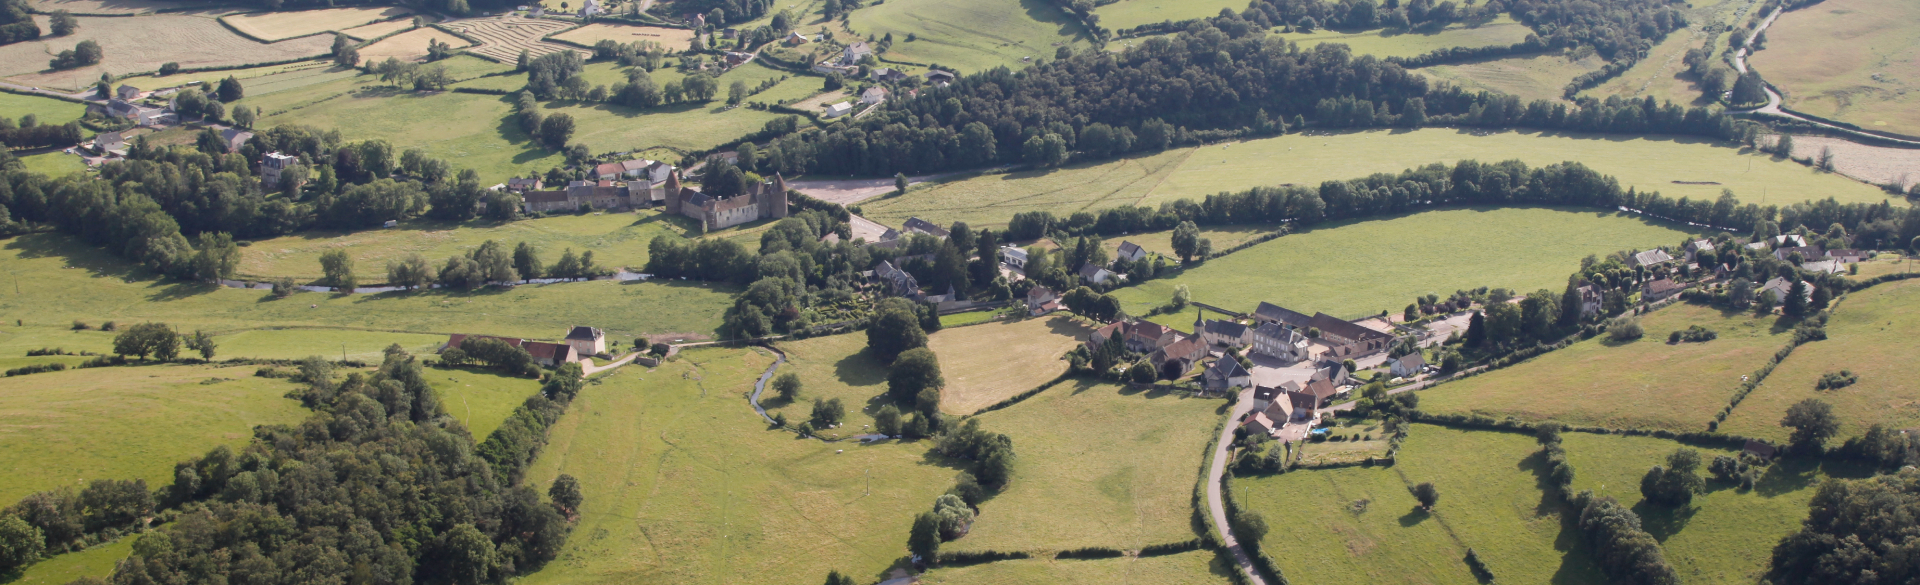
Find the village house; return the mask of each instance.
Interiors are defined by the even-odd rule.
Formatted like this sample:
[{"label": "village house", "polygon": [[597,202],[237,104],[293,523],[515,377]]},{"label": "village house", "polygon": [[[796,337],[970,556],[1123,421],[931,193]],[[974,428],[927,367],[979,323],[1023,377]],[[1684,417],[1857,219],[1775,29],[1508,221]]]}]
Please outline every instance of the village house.
[{"label": "village house", "polygon": [[906,81],[910,76],[900,70],[891,68],[874,68],[869,73],[869,79],[876,81],[887,83],[896,83]]},{"label": "village house", "polygon": [[1869,256],[1868,252],[1852,249],[1834,249],[1826,251],[1825,256],[1829,259],[1845,264],[1851,264],[1861,262],[1867,260]]},{"label": "village house", "polygon": [[701,221],[703,232],[721,229],[762,219],[781,219],[789,216],[788,188],[783,177],[777,174],[771,179],[749,187],[749,192],[725,198],[714,197],[680,184],[678,174],[672,173],[666,183],[666,213],[679,214]]},{"label": "village house", "polygon": [[229,153],[234,153],[240,151],[238,150],[254,137],[254,133],[234,128],[225,128],[220,131],[220,135],[222,142],[222,147]]},{"label": "village house", "polygon": [[1302,392],[1312,398],[1312,408],[1323,408],[1329,405],[1338,392],[1334,384],[1327,380],[1311,380],[1304,388]]},{"label": "village house", "polygon": [[113,96],[121,100],[134,100],[139,98],[142,92],[139,88],[129,85],[120,85]]},{"label": "village house", "polygon": [[1123,339],[1126,334],[1126,321],[1117,321],[1101,327],[1090,333],[1086,345],[1089,352],[1096,352],[1111,339],[1118,337]]},{"label": "village house", "polygon": [[1266,302],[1261,302],[1254,313],[1255,319],[1260,322],[1275,323],[1289,329],[1298,329],[1303,330],[1307,328],[1311,318],[1304,314],[1283,308]]},{"label": "village house", "polygon": [[933,236],[944,240],[950,236],[949,230],[917,217],[911,217],[903,223],[902,231],[908,233],[918,233]]},{"label": "village house", "polygon": [[1324,380],[1336,387],[1348,385],[1351,381],[1350,373],[1342,363],[1330,362],[1316,369],[1310,380]]},{"label": "village house", "polygon": [[1251,405],[1251,410],[1256,412],[1265,410],[1275,399],[1283,396],[1283,389],[1279,387],[1273,387],[1257,386],[1254,388],[1253,399]]},{"label": "village house", "polygon": [[522,193],[541,189],[543,185],[542,180],[538,178],[511,178],[506,182],[508,192]]},{"label": "village house", "polygon": [[296,156],[282,154],[277,152],[270,152],[262,157],[260,175],[263,190],[278,190],[281,186],[283,173],[299,165],[299,160]]},{"label": "village house", "polygon": [[[1766,282],[1758,291],[1758,297],[1766,299],[1774,305],[1782,305],[1793,287],[1793,281],[1782,277],[1776,277]],[[1806,298],[1810,299],[1812,286],[1802,281],[1806,291]]]},{"label": "village house", "polygon": [[1714,250],[1714,246],[1710,240],[1701,239],[1689,242],[1685,248],[1685,259],[1689,261],[1696,261],[1697,254],[1702,251],[1710,251]]},{"label": "village house", "polygon": [[1198,338],[1184,337],[1157,349],[1149,355],[1148,360],[1165,376],[1171,373],[1173,378],[1183,377],[1194,365],[1208,355],[1206,344]]},{"label": "village house", "polygon": [[860,65],[865,58],[873,55],[873,49],[864,41],[857,41],[847,46],[843,51],[837,64],[842,67],[855,67]]},{"label": "village house", "polygon": [[1249,337],[1253,353],[1273,357],[1287,363],[1295,363],[1308,358],[1310,350],[1310,340],[1298,330],[1285,327],[1276,322],[1263,322],[1252,329]]},{"label": "village house", "polygon": [[1233,388],[1245,388],[1251,384],[1251,375],[1239,362],[1230,356],[1226,356],[1216,360],[1203,372],[1202,379],[1203,388],[1209,392],[1226,392]]},{"label": "village house", "polygon": [[1416,351],[1395,359],[1390,359],[1390,374],[1395,377],[1410,378],[1419,374],[1426,364],[1420,352]]},{"label": "village house", "polygon": [[875,276],[888,287],[888,291],[893,295],[917,300],[921,297],[920,286],[915,278],[909,273],[896,267],[891,261],[883,261],[874,271]]},{"label": "village house", "polygon": [[1124,279],[1124,277],[1108,270],[1089,263],[1081,265],[1077,272],[1082,281],[1093,284],[1105,284],[1110,281],[1117,279]]},{"label": "village house", "polygon": [[889,98],[889,93],[887,89],[882,87],[872,87],[863,92],[860,100],[862,104],[879,104],[884,102]]},{"label": "village house", "polygon": [[[1264,409],[1255,409],[1240,425],[1244,436],[1271,436],[1285,424],[1274,421]],[[1268,405],[1274,404],[1269,400]]]},{"label": "village house", "polygon": [[1123,241],[1118,248],[1115,257],[1116,261],[1136,262],[1146,257],[1147,252],[1139,246],[1129,241]]},{"label": "village house", "polygon": [[1797,234],[1787,234],[1773,237],[1769,240],[1770,245],[1775,248],[1784,247],[1807,247],[1808,243],[1805,238]]},{"label": "village house", "polygon": [[1650,302],[1664,300],[1678,294],[1684,290],[1686,286],[1664,277],[1647,282],[1643,294],[1643,300]]},{"label": "village house", "polygon": [[1339,359],[1354,359],[1383,351],[1389,347],[1393,340],[1391,335],[1336,318],[1324,313],[1318,313],[1308,322],[1308,329],[1319,329],[1321,342],[1328,346],[1327,356]]},{"label": "village house", "polygon": [[1028,260],[1028,256],[1025,250],[1014,246],[1004,246],[1000,248],[1000,253],[1002,264],[1018,270],[1024,270]]},{"label": "village house", "polygon": [[1037,285],[1028,290],[1026,297],[1026,306],[1030,316],[1041,316],[1060,309],[1059,296],[1046,287]]},{"label": "village house", "polygon": [[1663,250],[1656,249],[1642,252],[1635,254],[1628,261],[1629,266],[1646,267],[1651,267],[1673,261],[1673,259],[1668,253]]},{"label": "village house", "polygon": [[1177,332],[1166,326],[1147,321],[1126,321],[1124,341],[1127,349],[1137,353],[1150,353],[1161,348],[1172,344],[1183,337]]},{"label": "village house", "polygon": [[1246,325],[1231,321],[1221,320],[1205,320],[1203,316],[1197,316],[1194,331],[1207,345],[1237,349],[1247,347],[1252,344],[1252,329]]},{"label": "village house", "polygon": [[604,332],[598,328],[583,326],[575,326],[570,328],[569,332],[564,340],[568,345],[572,346],[576,353],[583,356],[599,355],[607,352]]},{"label": "village house", "polygon": [[852,111],[852,106],[847,102],[840,102],[825,107],[823,116],[830,119],[839,117],[847,114]]},{"label": "village house", "polygon": [[103,155],[119,155],[124,156],[126,144],[123,134],[119,132],[104,132],[97,135],[91,144],[96,154]]}]

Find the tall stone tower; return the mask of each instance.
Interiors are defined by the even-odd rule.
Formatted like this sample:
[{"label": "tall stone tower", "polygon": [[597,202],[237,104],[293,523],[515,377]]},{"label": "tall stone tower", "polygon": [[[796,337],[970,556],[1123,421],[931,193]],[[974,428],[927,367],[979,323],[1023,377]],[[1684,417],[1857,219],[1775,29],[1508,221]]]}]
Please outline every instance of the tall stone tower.
[{"label": "tall stone tower", "polygon": [[777,173],[770,183],[762,186],[764,190],[759,202],[762,217],[776,219],[789,217],[789,205],[788,188],[781,174]]},{"label": "tall stone tower", "polygon": [[682,198],[681,192],[682,188],[679,179],[679,169],[670,171],[664,185],[664,191],[665,199],[664,206],[666,214],[681,214]]}]

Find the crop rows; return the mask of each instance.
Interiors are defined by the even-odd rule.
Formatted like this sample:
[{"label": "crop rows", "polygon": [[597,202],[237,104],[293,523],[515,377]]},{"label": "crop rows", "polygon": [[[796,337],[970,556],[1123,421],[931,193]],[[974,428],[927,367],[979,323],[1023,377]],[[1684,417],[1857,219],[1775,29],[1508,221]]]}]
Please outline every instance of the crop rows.
[{"label": "crop rows", "polygon": [[467,51],[472,54],[503,63],[515,63],[522,49],[535,57],[568,50],[583,52],[575,48],[540,40],[546,36],[571,26],[567,23],[551,20],[523,18],[507,15],[493,18],[466,20],[447,24],[448,27],[481,41],[479,45]]}]

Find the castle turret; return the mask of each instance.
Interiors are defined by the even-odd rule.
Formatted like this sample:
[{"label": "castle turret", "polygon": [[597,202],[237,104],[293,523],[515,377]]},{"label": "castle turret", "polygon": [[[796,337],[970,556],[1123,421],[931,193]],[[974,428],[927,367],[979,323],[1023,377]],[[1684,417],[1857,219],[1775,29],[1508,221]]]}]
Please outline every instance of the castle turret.
[{"label": "castle turret", "polygon": [[679,169],[674,169],[668,173],[664,188],[665,202],[665,213],[670,214],[682,214],[682,189],[679,179]]},{"label": "castle turret", "polygon": [[788,187],[781,174],[777,173],[771,182],[763,186],[764,191],[759,202],[761,206],[761,216],[776,219],[789,217]]}]

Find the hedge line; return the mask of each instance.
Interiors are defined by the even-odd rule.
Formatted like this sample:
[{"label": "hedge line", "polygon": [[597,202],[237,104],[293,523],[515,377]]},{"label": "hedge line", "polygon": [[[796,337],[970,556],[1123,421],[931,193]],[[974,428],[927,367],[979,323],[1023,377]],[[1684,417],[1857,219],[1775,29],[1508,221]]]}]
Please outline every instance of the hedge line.
[{"label": "hedge line", "polygon": [[979,410],[971,415],[976,416],[997,410],[1006,408],[1032,397],[1072,377],[1072,372],[1068,371],[1061,374],[1055,378],[1036,387]]},{"label": "hedge line", "polygon": [[[1686,431],[1678,432],[1663,429],[1613,428],[1594,426],[1574,426],[1557,423],[1564,431],[1594,434],[1629,436],[1647,436],[1701,445],[1740,447],[1753,438],[1743,436],[1711,432]],[[1405,415],[1409,421],[1470,430],[1484,430],[1530,434],[1535,433],[1538,423],[1531,423],[1512,418],[1496,419],[1484,415],[1442,414],[1429,413],[1418,410],[1406,410]]]},{"label": "hedge line", "polygon": [[1175,554],[1199,550],[1206,545],[1202,539],[1196,538],[1185,541],[1150,545],[1140,550],[1137,556],[1141,558]]},{"label": "hedge line", "polygon": [[1080,559],[1085,560],[1125,557],[1124,551],[1107,547],[1084,547],[1057,552],[1054,559]]},{"label": "hedge line", "polygon": [[1008,552],[989,550],[982,551],[965,551],[941,553],[932,564],[933,566],[948,567],[966,566],[1006,560],[1025,559],[1032,558],[1028,553],[1016,551]]}]

